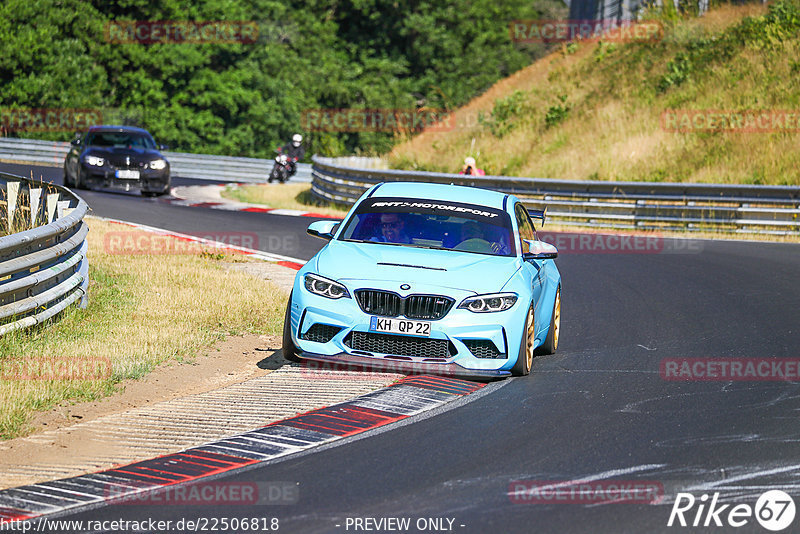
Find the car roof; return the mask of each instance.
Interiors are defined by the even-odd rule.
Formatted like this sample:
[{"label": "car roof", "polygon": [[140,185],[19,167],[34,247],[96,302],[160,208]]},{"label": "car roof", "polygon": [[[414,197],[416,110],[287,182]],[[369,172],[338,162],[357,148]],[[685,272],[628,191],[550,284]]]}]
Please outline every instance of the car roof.
[{"label": "car roof", "polygon": [[145,134],[150,135],[148,131],[144,129],[136,127],[131,126],[113,125],[98,125],[89,127],[89,132],[93,133],[98,132],[123,132]]},{"label": "car roof", "polygon": [[420,182],[388,182],[380,185],[373,191],[372,198],[395,197],[404,197],[418,199],[458,202],[490,207],[498,209],[505,209],[504,201],[509,195],[499,192],[475,187],[447,184],[439,184]]}]

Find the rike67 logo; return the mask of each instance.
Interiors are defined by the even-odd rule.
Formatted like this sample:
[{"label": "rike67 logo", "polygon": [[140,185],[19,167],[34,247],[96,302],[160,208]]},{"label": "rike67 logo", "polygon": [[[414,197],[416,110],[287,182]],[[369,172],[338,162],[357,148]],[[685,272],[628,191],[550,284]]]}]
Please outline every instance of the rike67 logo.
[{"label": "rike67 logo", "polygon": [[753,518],[765,529],[776,532],[781,531],[791,526],[795,516],[796,510],[794,501],[790,495],[780,490],[770,490],[760,495],[754,506],[747,504],[719,504],[720,493],[716,491],[710,499],[708,493],[696,498],[692,493],[678,493],[670,514],[667,526],[696,527],[729,527],[738,528],[752,523]]}]

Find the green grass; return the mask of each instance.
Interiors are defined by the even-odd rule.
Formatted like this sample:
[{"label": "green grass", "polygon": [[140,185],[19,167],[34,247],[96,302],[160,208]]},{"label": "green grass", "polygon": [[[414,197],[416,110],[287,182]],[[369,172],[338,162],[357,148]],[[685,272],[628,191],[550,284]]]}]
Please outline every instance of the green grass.
[{"label": "green grass", "polygon": [[[246,261],[226,251],[198,249],[188,252],[184,242],[174,242],[173,250],[182,254],[122,254],[109,248],[105,239],[108,234],[142,236],[142,232],[123,226],[90,219],[89,246],[90,278],[88,307],[83,310],[72,307],[48,324],[0,337],[0,439],[7,439],[26,434],[30,429],[27,424],[33,412],[52,408],[60,403],[93,400],[113,393],[121,380],[141,378],[162,363],[191,361],[205,348],[228,335],[250,333],[277,335],[281,332],[286,294],[272,284],[243,273],[226,270],[219,265],[220,260]],[[147,238],[163,243],[172,239],[165,236],[154,238],[150,233]],[[64,369],[79,369],[77,376],[64,376]],[[93,368],[110,372],[92,372]]]},{"label": "green grass", "polygon": [[343,217],[350,210],[348,206],[320,201],[313,196],[310,189],[310,184],[301,183],[293,184],[258,184],[239,186],[230,186],[221,192],[223,197],[241,202],[264,205],[274,208],[308,211],[335,217]]},{"label": "green grass", "polygon": [[627,180],[800,185],[800,132],[786,129],[763,133],[712,131],[674,132],[662,126],[662,113],[667,110],[800,111],[800,0],[776,0],[767,7],[757,3],[740,6],[723,5],[698,18],[669,13],[658,14],[665,29],[661,42],[611,43],[584,41],[567,45],[497,85],[455,113],[455,123],[466,125],[447,131],[428,131],[396,147],[388,156],[392,168],[457,172],[465,155],[473,155],[486,173],[566,179]]}]

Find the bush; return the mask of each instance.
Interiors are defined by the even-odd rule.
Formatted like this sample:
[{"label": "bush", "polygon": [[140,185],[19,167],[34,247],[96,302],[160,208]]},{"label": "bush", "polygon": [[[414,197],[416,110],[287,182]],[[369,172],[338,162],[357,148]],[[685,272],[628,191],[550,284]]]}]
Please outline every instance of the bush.
[{"label": "bush", "polygon": [[672,87],[680,85],[688,79],[692,73],[729,59],[744,47],[751,47],[758,50],[772,50],[781,48],[784,42],[796,36],[800,30],[800,0],[779,0],[769,7],[769,12],[763,16],[745,18],[738,24],[716,36],[696,39],[688,44],[685,51],[678,52],[672,61],[667,63],[667,73],[660,78],[657,86],[658,92],[664,92]]},{"label": "bush", "polygon": [[548,128],[553,126],[563,121],[567,116],[570,110],[570,106],[566,104],[567,98],[566,94],[558,97],[561,103],[550,107],[547,111],[545,117],[545,123]]},{"label": "bush", "polygon": [[501,138],[516,127],[519,116],[529,111],[527,103],[527,96],[521,91],[517,90],[507,97],[498,99],[494,103],[490,119],[482,114],[478,116],[479,124],[488,128],[495,137]]}]

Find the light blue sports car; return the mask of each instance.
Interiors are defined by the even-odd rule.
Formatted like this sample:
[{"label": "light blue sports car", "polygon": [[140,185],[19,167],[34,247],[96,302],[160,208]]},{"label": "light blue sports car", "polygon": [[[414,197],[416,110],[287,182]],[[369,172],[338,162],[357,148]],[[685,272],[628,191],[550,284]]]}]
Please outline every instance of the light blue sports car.
[{"label": "light blue sports car", "polygon": [[531,215],[544,221],[544,212],[529,211],[512,195],[470,187],[422,183],[400,182],[379,184],[366,191],[341,223],[321,220],[310,225],[307,233],[330,241],[298,272],[286,310],[282,354],[291,361],[311,360],[412,373],[428,373],[474,377],[498,377],[529,374],[535,353],[554,353],[559,341],[561,277],[555,263],[556,247],[538,240]]}]

